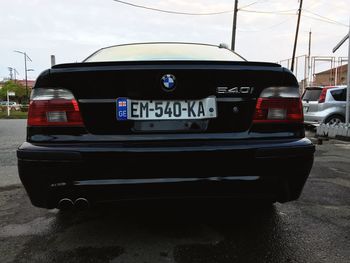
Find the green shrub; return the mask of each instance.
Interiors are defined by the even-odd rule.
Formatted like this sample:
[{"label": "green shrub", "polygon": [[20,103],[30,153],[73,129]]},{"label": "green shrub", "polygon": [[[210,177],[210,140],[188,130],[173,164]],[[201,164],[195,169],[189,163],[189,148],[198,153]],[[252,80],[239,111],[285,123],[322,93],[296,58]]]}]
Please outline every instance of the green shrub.
[{"label": "green shrub", "polygon": [[20,110],[22,112],[28,112],[28,110],[29,106],[27,105],[21,105]]}]

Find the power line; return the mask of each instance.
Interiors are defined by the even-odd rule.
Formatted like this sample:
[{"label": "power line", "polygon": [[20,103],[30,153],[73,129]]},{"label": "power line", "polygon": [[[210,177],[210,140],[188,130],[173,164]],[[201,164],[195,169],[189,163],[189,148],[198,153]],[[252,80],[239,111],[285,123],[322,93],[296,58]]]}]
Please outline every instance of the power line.
[{"label": "power line", "polygon": [[233,11],[235,10],[229,10],[216,12],[200,13],[182,12],[169,10],[156,8],[151,7],[142,5],[138,5],[133,3],[128,2],[119,0],[112,0],[121,4],[122,4],[138,8],[154,11],[171,14],[182,15],[200,16],[215,15],[226,14],[235,12]]},{"label": "power line", "polygon": [[294,13],[288,13],[291,12],[295,12],[298,10],[296,9],[283,10],[275,11],[264,11],[256,10],[244,9],[240,8],[239,11],[251,13],[268,14],[286,15],[297,15]]},{"label": "power line", "polygon": [[[115,2],[133,7],[143,9],[165,13],[177,15],[203,16],[229,14],[234,12],[234,10],[227,10],[215,12],[196,13],[194,12],[182,12],[164,9],[162,9],[141,5],[135,4],[130,2],[119,0],[112,0]],[[295,9],[282,10],[272,11],[266,11],[258,10],[244,9],[244,8],[255,4],[264,0],[259,0],[237,9],[241,12],[254,13],[262,14],[287,15],[297,15],[297,13],[290,13],[298,11]],[[341,26],[348,27],[348,25],[342,23],[328,18],[308,10],[302,9],[306,11],[306,12],[318,17],[309,16],[304,14],[301,16],[316,20],[335,25]]]},{"label": "power line", "polygon": [[258,32],[267,31],[271,29],[279,26],[283,24],[284,24],[292,19],[292,17],[290,17],[280,22],[267,27],[261,29],[251,30],[247,29],[249,30],[243,29],[238,29],[238,31],[243,32]]},{"label": "power line", "polygon": [[253,2],[249,4],[243,6],[240,8],[245,8],[256,4],[262,1],[260,0]]},{"label": "power line", "polygon": [[303,14],[302,16],[307,18],[323,22],[330,24],[336,25],[339,26],[350,27],[346,25],[339,22],[332,22],[328,20],[323,19],[310,16]]},{"label": "power line", "polygon": [[[348,25],[342,23],[328,18],[315,13],[311,12],[307,10],[303,9],[303,11],[305,11],[315,16],[318,16],[319,18],[302,14],[303,17],[305,17],[316,20],[331,24],[337,25],[340,26],[348,27]],[[252,13],[265,14],[270,15],[268,14],[283,15],[297,15],[293,13],[289,13],[287,12],[295,11],[297,11],[293,9],[291,10],[273,11],[264,11],[254,10],[240,9],[241,12],[248,12]]]},{"label": "power line", "polygon": [[310,11],[306,9],[304,9],[304,11],[318,17],[329,21],[334,23],[348,27],[348,25],[346,24],[344,24],[340,22],[326,17]]}]

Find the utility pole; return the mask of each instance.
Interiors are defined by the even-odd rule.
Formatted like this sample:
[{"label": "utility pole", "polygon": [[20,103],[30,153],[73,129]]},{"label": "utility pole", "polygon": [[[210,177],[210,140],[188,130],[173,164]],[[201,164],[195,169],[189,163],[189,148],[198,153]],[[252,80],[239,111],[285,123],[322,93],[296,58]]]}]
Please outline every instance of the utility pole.
[{"label": "utility pole", "polygon": [[8,67],[10,79],[11,81],[13,78],[13,68],[12,67]]},{"label": "utility pole", "polygon": [[296,31],[294,44],[293,51],[291,67],[291,70],[293,73],[294,69],[294,64],[296,53],[297,43],[299,31],[300,20],[301,16],[303,1],[304,0],[299,0],[300,2],[299,8],[298,11],[298,15],[297,26]]},{"label": "utility pole", "polygon": [[10,106],[9,99],[10,101],[9,96],[9,92],[7,89],[7,116],[10,116]]},{"label": "utility pole", "polygon": [[10,76],[10,79],[15,81],[16,83],[16,79],[17,81],[16,75],[19,75],[18,70],[17,72],[16,68],[8,67],[10,74],[9,72]]},{"label": "utility pole", "polygon": [[27,73],[27,56],[26,52],[24,52],[24,56],[25,70],[25,82],[26,94],[26,98],[28,102],[29,100],[28,92],[28,88]]},{"label": "utility pole", "polygon": [[308,82],[308,85],[312,85],[311,84],[312,77],[310,73],[311,73],[311,46],[312,36],[312,32],[310,28],[309,34],[308,51],[308,66],[307,64],[308,72],[307,78]]},{"label": "utility pole", "polygon": [[334,53],[347,41],[345,40],[349,40],[348,47],[348,56],[347,75],[347,83],[346,102],[346,115],[345,122],[347,126],[349,126],[350,118],[350,21],[349,23],[349,30],[347,35],[334,47],[333,52]]},{"label": "utility pole", "polygon": [[235,0],[234,7],[233,22],[232,35],[231,50],[234,51],[235,51],[235,47],[236,33],[237,18],[238,10],[238,0]]},{"label": "utility pole", "polygon": [[[349,125],[350,119],[350,41],[349,40],[348,47],[348,58],[347,75],[347,94],[346,98],[347,102],[346,109],[346,124]],[[348,40],[349,38],[350,40],[350,32],[350,28],[349,26]],[[349,25],[350,26],[350,22]]]},{"label": "utility pole", "polygon": [[17,72],[16,68],[13,68],[14,74],[14,79],[15,83],[17,79],[16,75],[19,75],[18,70]]}]

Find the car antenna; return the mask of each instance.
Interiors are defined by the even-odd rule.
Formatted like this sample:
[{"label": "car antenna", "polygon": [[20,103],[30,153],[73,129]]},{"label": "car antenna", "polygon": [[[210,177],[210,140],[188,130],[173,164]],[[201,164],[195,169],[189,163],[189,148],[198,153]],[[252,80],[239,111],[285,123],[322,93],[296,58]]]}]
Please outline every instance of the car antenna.
[{"label": "car antenna", "polygon": [[220,43],[219,46],[219,48],[223,48],[228,49],[228,45],[225,43]]}]

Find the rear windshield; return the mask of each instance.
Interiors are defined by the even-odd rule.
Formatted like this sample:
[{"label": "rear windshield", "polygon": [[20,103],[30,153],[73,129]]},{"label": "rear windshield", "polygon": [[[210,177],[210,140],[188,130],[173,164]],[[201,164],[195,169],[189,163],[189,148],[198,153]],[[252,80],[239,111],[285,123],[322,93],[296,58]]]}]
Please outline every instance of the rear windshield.
[{"label": "rear windshield", "polygon": [[318,101],[319,98],[322,91],[322,89],[320,88],[315,88],[311,89],[306,89],[304,94],[302,98],[305,101]]},{"label": "rear windshield", "polygon": [[176,61],[185,60],[208,61],[244,61],[244,59],[237,54],[225,48],[220,48],[215,46],[200,44],[164,43],[150,43],[146,44],[135,44],[115,46],[102,49],[93,54],[83,62],[101,62],[124,61],[154,61],[171,60]]}]

